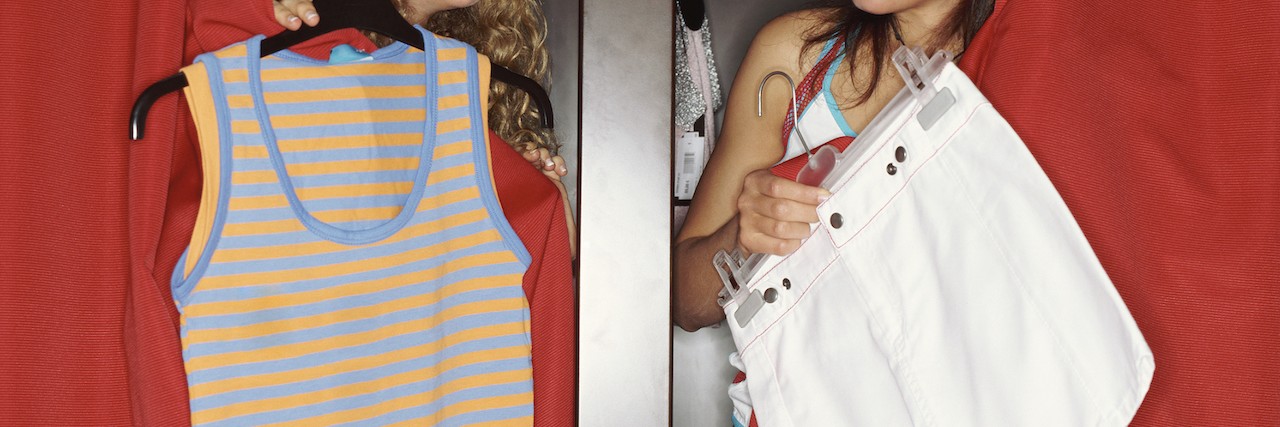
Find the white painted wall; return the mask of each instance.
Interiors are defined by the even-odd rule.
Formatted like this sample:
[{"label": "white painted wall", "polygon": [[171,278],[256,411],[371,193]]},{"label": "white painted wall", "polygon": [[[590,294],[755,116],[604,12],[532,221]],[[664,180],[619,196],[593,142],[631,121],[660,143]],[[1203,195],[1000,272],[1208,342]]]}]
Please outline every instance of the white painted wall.
[{"label": "white painted wall", "polygon": [[582,0],[581,112],[579,209],[581,213],[580,285],[579,290],[579,424],[583,426],[665,426],[670,424],[670,308],[671,160],[670,139],[672,99],[671,35],[672,3],[664,0]]}]

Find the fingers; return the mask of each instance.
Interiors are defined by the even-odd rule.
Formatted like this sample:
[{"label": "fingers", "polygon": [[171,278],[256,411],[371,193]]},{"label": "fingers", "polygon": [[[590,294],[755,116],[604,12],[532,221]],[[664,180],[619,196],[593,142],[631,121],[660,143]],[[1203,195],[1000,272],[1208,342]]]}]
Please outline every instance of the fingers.
[{"label": "fingers", "polygon": [[750,173],[744,182],[744,187],[738,198],[739,245],[751,252],[785,255],[795,251],[810,232],[810,224],[818,222],[817,205],[829,197],[831,193],[825,189],[805,185],[774,176],[765,169]]},{"label": "fingers", "polygon": [[559,177],[564,177],[567,173],[567,168],[565,164],[565,160],[560,155],[556,155],[551,158],[553,163],[554,167],[552,171]]},{"label": "fingers", "polygon": [[309,26],[314,26],[319,23],[319,17],[314,6],[310,0],[274,0],[273,4],[275,12],[275,16],[278,23],[291,30],[298,30],[304,23]]},{"label": "fingers", "polygon": [[549,170],[550,167],[554,166],[549,157],[549,153],[546,149],[529,147],[522,151],[522,155],[526,161],[527,161],[536,168],[540,170]]},{"label": "fingers", "polygon": [[298,30],[302,24],[301,20],[298,16],[294,15],[292,11],[288,9],[278,1],[273,1],[274,10],[276,19],[279,24],[290,30]]},{"label": "fingers", "polygon": [[831,194],[828,190],[818,187],[809,186],[775,176],[767,170],[757,170],[747,176],[744,185],[744,194],[749,190],[771,198],[787,199],[815,206],[829,198]]},{"label": "fingers", "polygon": [[545,148],[539,148],[533,151],[537,153],[537,156],[535,166],[544,171],[551,171],[555,166],[554,162],[551,158],[549,150]]},{"label": "fingers", "polygon": [[816,205],[808,205],[796,201],[759,196],[744,195],[739,198],[739,238],[744,247],[754,252],[779,253],[776,251],[797,247],[800,241],[810,234],[810,224],[818,222]]},{"label": "fingers", "polygon": [[563,187],[564,184],[562,179],[561,181],[561,175],[549,170],[545,170],[540,172],[549,179],[553,181],[552,182]]},{"label": "fingers", "polygon": [[542,174],[552,181],[558,184],[562,184],[561,175],[553,171],[549,171],[543,170]]},{"label": "fingers", "polygon": [[547,148],[533,148],[531,147],[522,153],[523,157],[535,167],[544,172],[554,172],[562,176],[568,171],[564,166],[563,158],[557,155],[553,157]]},{"label": "fingers", "polygon": [[531,145],[527,147],[517,147],[521,152],[523,158],[549,178],[555,181],[559,182],[561,177],[567,175],[567,169],[563,157],[556,155],[552,156],[547,148],[535,148]]},{"label": "fingers", "polygon": [[818,222],[817,206],[791,200],[774,198],[760,195],[753,195],[744,193],[738,200],[739,211],[748,214],[783,222],[791,222],[808,224]]},{"label": "fingers", "polygon": [[751,213],[745,213],[740,218],[740,222],[745,223],[744,227],[752,232],[776,239],[785,240],[798,240],[808,237],[810,230],[810,222],[800,221],[787,221]]},{"label": "fingers", "polygon": [[536,165],[541,163],[540,154],[537,150],[531,147],[529,148],[517,147],[517,151],[519,151],[524,159],[532,164]]},{"label": "fingers", "polygon": [[802,221],[788,221],[748,212],[740,212],[739,217],[739,245],[751,253],[766,253],[776,255],[787,255],[798,249],[803,240],[810,235],[810,222]]},{"label": "fingers", "polygon": [[751,254],[760,253],[781,256],[786,256],[796,251],[802,243],[802,240],[787,240],[775,239],[762,235],[756,234],[748,236],[740,236],[739,246]]}]

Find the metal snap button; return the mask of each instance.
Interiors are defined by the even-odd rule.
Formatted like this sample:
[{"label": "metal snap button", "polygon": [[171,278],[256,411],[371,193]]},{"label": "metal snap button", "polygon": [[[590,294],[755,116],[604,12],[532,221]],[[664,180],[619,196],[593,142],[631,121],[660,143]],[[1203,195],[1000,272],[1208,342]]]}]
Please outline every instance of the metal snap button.
[{"label": "metal snap button", "polygon": [[906,149],[902,146],[898,146],[895,151],[895,159],[899,162],[904,162],[906,158]]},{"label": "metal snap button", "polygon": [[782,282],[782,284],[784,288],[789,290],[791,287],[791,283],[789,279],[785,278],[784,278]]},{"label": "metal snap button", "polygon": [[891,175],[895,175],[897,171],[897,167],[894,164],[890,163],[891,164],[888,164],[886,169],[888,174]]},{"label": "metal snap button", "polygon": [[842,216],[838,213],[833,213],[830,218],[830,223],[832,227],[837,229],[841,228],[842,224]]},{"label": "metal snap button", "polygon": [[772,303],[776,301],[778,297],[778,291],[774,288],[767,288],[763,294],[764,301],[768,303]]}]

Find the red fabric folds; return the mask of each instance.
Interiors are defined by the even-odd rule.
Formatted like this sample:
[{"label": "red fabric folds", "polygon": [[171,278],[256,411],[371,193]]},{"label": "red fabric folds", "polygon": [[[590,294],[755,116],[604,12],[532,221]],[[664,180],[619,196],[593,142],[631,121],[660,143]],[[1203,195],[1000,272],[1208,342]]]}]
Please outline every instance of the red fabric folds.
[{"label": "red fabric folds", "polygon": [[1280,418],[1280,230],[1280,33],[1280,2],[1208,2],[1003,0],[962,58],[962,67],[1019,134],[1065,200],[1153,350],[1157,366],[1151,388],[1132,425],[1274,425]]},{"label": "red fabric folds", "polygon": [[[573,425],[576,413],[576,309],[564,208],[557,189],[492,132],[491,157],[494,163],[493,172],[504,213],[535,260],[525,275],[524,286],[531,308],[534,352],[535,422],[538,426]],[[281,30],[272,17],[269,2],[259,2],[256,8],[247,8],[235,0],[192,0],[188,47],[193,51],[183,62],[188,63],[198,53],[217,49],[259,33],[270,34]],[[197,201],[186,196],[199,197],[198,178],[175,181],[174,186],[189,185],[170,189],[169,207],[164,211],[166,232],[155,255],[157,268],[152,271],[161,293],[168,299],[168,276],[190,233]],[[142,420],[186,416],[172,410],[181,404],[185,412],[185,379],[169,374],[136,380],[133,388],[138,393],[151,395],[133,402]],[[298,45],[293,50],[306,55],[323,58],[334,45],[345,42],[369,51],[376,48],[355,30],[343,30]],[[172,343],[159,341],[158,335],[138,333],[134,354],[146,354],[149,348],[169,347]],[[186,163],[173,167],[175,174],[200,169],[195,155],[184,155],[176,161]],[[174,353],[157,350],[157,359]],[[154,361],[167,366],[175,364],[173,360]],[[176,361],[180,374],[181,358]]]},{"label": "red fabric folds", "polygon": [[[962,66],[1023,138],[1070,207],[1156,354],[1155,381],[1133,425],[1269,425],[1280,417],[1280,215],[1280,57],[1280,2],[1257,2],[1004,0],[962,59]],[[5,0],[0,7],[0,121],[0,426],[166,426],[187,424],[185,385],[167,279],[192,225],[200,178],[185,106],[178,95],[165,96],[150,112],[147,139],[133,144],[126,140],[128,109],[145,85],[171,74],[197,54],[274,28],[267,0],[124,1],[97,8],[29,0]],[[565,333],[549,341],[535,324],[535,383],[550,375],[563,381],[551,388],[538,385],[539,425],[573,426],[573,289],[537,286],[531,294],[535,320]],[[571,282],[567,249],[558,243],[564,212],[546,189],[521,183],[534,181],[503,151],[494,151],[498,180],[521,191],[502,190],[504,208],[520,234],[547,235],[544,262],[530,269],[538,284]],[[528,203],[530,219],[520,219],[509,203]],[[350,31],[315,41],[358,40]]]},{"label": "red fabric folds", "polygon": [[126,119],[133,92],[133,76],[156,71],[156,63],[136,54],[137,38],[149,34],[168,34],[168,42],[157,43],[151,59],[181,47],[181,32],[158,26],[139,30],[139,22],[149,16],[168,15],[180,28],[182,14],[164,5],[145,11],[131,1],[100,8],[69,7],[37,1],[4,1],[0,7],[0,109],[0,426],[128,425],[130,417],[121,331],[129,272],[126,190],[129,161]]},{"label": "red fabric folds", "polygon": [[[200,194],[200,172],[191,120],[180,94],[164,96],[149,112],[145,141],[131,143],[126,139],[128,112],[138,92],[174,72],[200,53],[217,49],[260,32],[277,32],[269,1],[207,0],[114,3],[108,8],[68,8],[41,2],[21,0],[0,5],[0,36],[8,41],[0,52],[0,262],[0,425],[175,426],[190,424],[176,313],[169,290],[169,275],[190,235]],[[576,353],[575,298],[563,207],[557,189],[498,139],[490,149],[503,210],[535,259],[524,282],[533,310],[536,417],[538,425],[573,425],[575,413]],[[371,44],[352,29],[313,40],[296,50],[321,57],[338,41],[369,49]]]}]

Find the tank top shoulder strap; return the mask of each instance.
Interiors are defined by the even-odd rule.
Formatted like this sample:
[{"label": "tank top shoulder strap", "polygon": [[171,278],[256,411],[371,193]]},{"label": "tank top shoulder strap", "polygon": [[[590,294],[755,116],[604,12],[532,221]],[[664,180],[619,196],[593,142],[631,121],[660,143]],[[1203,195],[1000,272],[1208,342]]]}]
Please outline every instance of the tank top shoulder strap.
[{"label": "tank top shoulder strap", "polygon": [[[796,105],[803,109],[798,113],[802,114],[811,102],[822,90],[826,75],[831,66],[836,63],[836,59],[842,56],[845,36],[841,34],[826,42],[817,62],[805,75],[796,88]],[[792,131],[798,114],[788,106],[787,116],[784,120],[781,139],[785,147]]]}]

